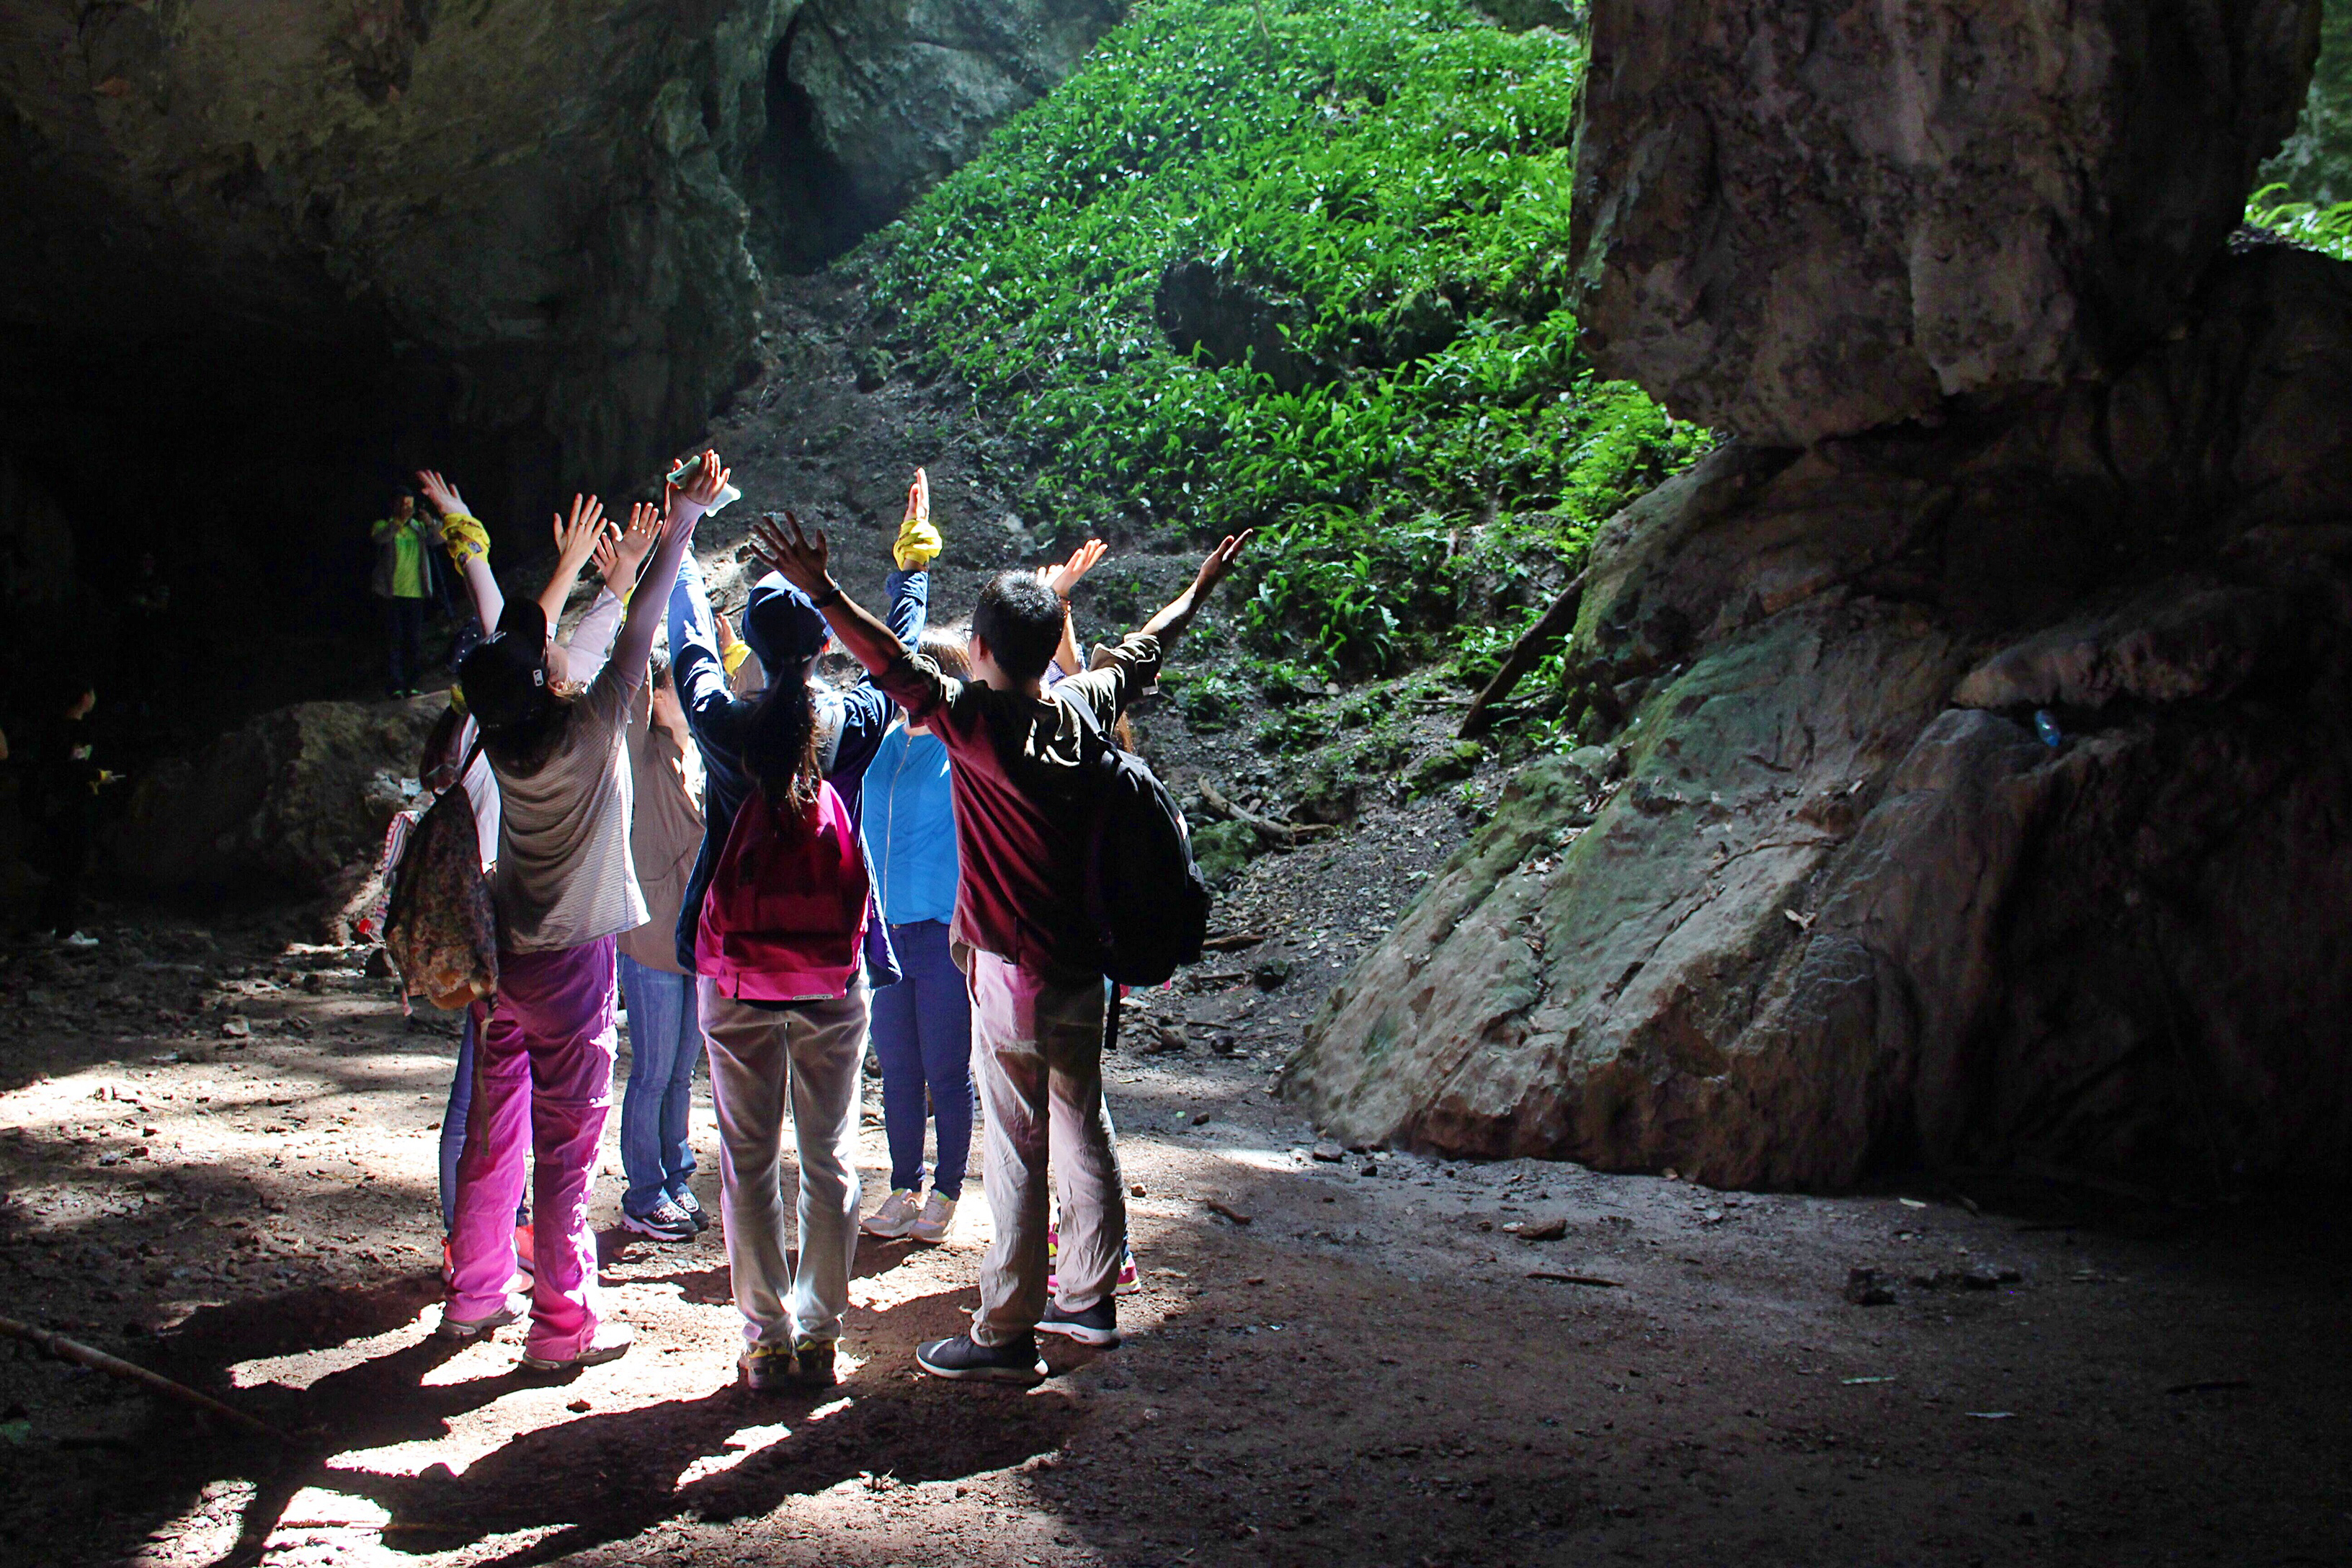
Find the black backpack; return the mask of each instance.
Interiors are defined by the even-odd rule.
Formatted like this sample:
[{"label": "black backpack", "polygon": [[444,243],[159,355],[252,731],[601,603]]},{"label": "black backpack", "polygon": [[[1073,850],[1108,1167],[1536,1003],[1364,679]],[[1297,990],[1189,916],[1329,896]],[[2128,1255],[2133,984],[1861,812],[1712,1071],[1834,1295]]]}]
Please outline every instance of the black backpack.
[{"label": "black backpack", "polygon": [[1207,928],[1212,894],[1192,855],[1186,821],[1174,798],[1139,757],[1117,746],[1085,703],[1068,702],[1094,743],[1090,762],[1093,804],[1085,865],[1085,903],[1088,921],[1097,934],[1104,974],[1124,986],[1150,986],[1165,983],[1181,965],[1199,962]]}]

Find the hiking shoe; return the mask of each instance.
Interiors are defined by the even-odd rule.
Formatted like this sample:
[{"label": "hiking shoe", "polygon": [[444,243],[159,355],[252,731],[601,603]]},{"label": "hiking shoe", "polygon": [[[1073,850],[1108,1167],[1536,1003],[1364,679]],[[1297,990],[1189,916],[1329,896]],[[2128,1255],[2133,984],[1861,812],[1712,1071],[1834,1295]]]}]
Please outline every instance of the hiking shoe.
[{"label": "hiking shoe", "polygon": [[712,1223],[707,1211],[699,1203],[690,1189],[682,1186],[670,1194],[672,1201],[688,1215],[698,1233],[707,1230]]},{"label": "hiking shoe", "polygon": [[1106,1298],[1082,1313],[1069,1313],[1050,1300],[1036,1328],[1039,1332],[1055,1334],[1087,1345],[1102,1348],[1115,1347],[1120,1342],[1117,1326],[1115,1298]]},{"label": "hiking shoe", "polygon": [[817,1389],[833,1387],[838,1381],[835,1365],[836,1342],[806,1341],[797,1344],[793,1355],[793,1381],[800,1387]]},{"label": "hiking shoe", "polygon": [[499,1329],[520,1320],[528,1310],[528,1299],[511,1296],[502,1307],[478,1318],[468,1320],[450,1316],[446,1306],[444,1318],[436,1330],[436,1338],[470,1343],[488,1338]]},{"label": "hiking shoe", "polygon": [[644,1215],[623,1213],[622,1221],[624,1228],[659,1241],[673,1242],[691,1241],[698,1233],[692,1215],[674,1201],[665,1198]]},{"label": "hiking shoe", "polygon": [[1115,1294],[1127,1295],[1138,1293],[1140,1289],[1139,1270],[1130,1246],[1123,1247],[1122,1262],[1115,1288]]},{"label": "hiking shoe", "polygon": [[908,1189],[895,1189],[874,1212],[862,1222],[861,1228],[866,1234],[885,1239],[894,1239],[906,1236],[919,1216],[919,1210],[914,1193]]},{"label": "hiking shoe", "polygon": [[608,1321],[599,1324],[589,1344],[569,1357],[550,1357],[526,1352],[520,1360],[523,1366],[538,1372],[566,1372],[614,1361],[626,1353],[633,1344],[634,1332],[625,1324]]},{"label": "hiking shoe", "polygon": [[956,1209],[956,1200],[942,1197],[934,1191],[925,1200],[919,1215],[907,1227],[905,1234],[914,1241],[928,1245],[938,1245],[943,1242],[951,1226]]},{"label": "hiking shoe", "polygon": [[1043,1380],[1049,1373],[1037,1353],[1034,1337],[1027,1335],[1004,1346],[986,1347],[976,1344],[967,1334],[924,1343],[918,1348],[918,1363],[925,1372],[941,1378],[1030,1384]]},{"label": "hiking shoe", "polygon": [[514,1243],[517,1268],[523,1275],[535,1277],[535,1242],[532,1226],[527,1225],[517,1225],[514,1233]]},{"label": "hiking shoe", "polygon": [[773,1392],[782,1390],[792,1384],[796,1369],[796,1356],[788,1346],[781,1344],[754,1344],[747,1347],[739,1361],[739,1373],[744,1384],[755,1392]]}]

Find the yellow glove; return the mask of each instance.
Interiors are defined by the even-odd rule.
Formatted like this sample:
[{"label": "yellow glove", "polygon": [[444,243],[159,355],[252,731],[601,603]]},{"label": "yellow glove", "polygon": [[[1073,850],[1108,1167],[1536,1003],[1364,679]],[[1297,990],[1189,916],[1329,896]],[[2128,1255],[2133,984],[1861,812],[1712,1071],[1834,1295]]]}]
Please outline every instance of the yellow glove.
[{"label": "yellow glove", "polygon": [[748,657],[751,651],[747,643],[739,640],[730,643],[721,655],[722,665],[726,675],[731,679]]},{"label": "yellow glove", "polygon": [[462,567],[468,559],[488,559],[489,545],[486,527],[471,515],[454,511],[444,518],[442,526],[444,544],[454,564]]},{"label": "yellow glove", "polygon": [[929,492],[927,473],[919,468],[914,484],[910,486],[908,509],[894,546],[894,559],[900,572],[921,569],[943,549],[943,540],[930,521]]}]

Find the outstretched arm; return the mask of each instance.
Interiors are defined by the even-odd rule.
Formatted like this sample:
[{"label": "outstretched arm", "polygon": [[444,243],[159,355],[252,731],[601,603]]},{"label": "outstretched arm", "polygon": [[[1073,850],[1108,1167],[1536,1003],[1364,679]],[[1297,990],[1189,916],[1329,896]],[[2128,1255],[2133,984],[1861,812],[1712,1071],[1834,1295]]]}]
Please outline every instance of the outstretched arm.
[{"label": "outstretched arm", "polygon": [[442,516],[444,542],[471,593],[484,636],[496,633],[503,609],[503,596],[488,563],[488,542],[486,530],[471,512],[455,486],[436,470],[420,470],[417,477],[426,499]]},{"label": "outstretched arm", "polygon": [[1218,583],[1229,573],[1233,563],[1255,531],[1226,538],[1206,556],[1192,584],[1149,620],[1139,630],[1160,639],[1163,649],[1181,635]]},{"label": "outstretched arm", "polygon": [[1058,566],[1049,564],[1038,567],[1039,577],[1057,595],[1062,609],[1062,634],[1053,661],[1064,675],[1078,673],[1080,668],[1076,640],[1071,602],[1076,586],[1107,553],[1108,547],[1100,540],[1090,540],[1072,554],[1068,561]]},{"label": "outstretched arm", "polygon": [[664,529],[637,591],[632,595],[628,611],[614,647],[610,661],[621,670],[619,679],[631,689],[643,680],[655,631],[667,609],[672,585],[698,520],[724,487],[731,471],[720,468],[716,451],[706,451],[699,474],[686,490],[666,486]]},{"label": "outstretched arm", "polygon": [[551,629],[559,622],[579,574],[605,534],[606,525],[600,498],[575,495],[569,521],[559,512],[553,518],[553,533],[558,551],[558,561],[538,600]]}]

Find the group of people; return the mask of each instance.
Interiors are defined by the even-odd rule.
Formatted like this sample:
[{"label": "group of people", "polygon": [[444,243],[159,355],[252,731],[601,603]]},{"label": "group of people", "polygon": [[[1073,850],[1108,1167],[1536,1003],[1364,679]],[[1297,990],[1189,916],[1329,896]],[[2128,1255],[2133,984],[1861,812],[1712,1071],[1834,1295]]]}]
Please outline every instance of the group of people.
[{"label": "group of people", "polygon": [[[880,617],[855,604],[830,575],[827,541],[787,514],[755,524],[751,548],[768,571],[749,592],[739,641],[713,607],[690,545],[699,519],[730,490],[718,454],[688,458],[623,528],[586,497],[555,520],[558,566],[538,600],[506,600],[489,567],[488,534],[446,479],[418,475],[438,522],[419,531],[447,554],[488,635],[461,660],[451,717],[436,737],[425,782],[467,792],[497,924],[498,988],[469,1008],[444,1134],[445,1337],[477,1340],[528,1315],[527,1364],[563,1370],[625,1354],[628,1331],[599,1311],[588,1192],[612,1100],[617,985],[629,1016],[633,1062],[622,1118],[625,1226],[658,1240],[687,1240],[709,1223],[694,1196],[688,1122],[695,1061],[707,1052],[720,1142],[723,1237],[746,1342],[740,1373],[752,1388],[831,1384],[859,1233],[938,1243],[951,1227],[980,1108],[992,1234],[970,1332],[919,1347],[921,1367],[940,1377],[1026,1381],[1045,1375],[1036,1333],[1113,1345],[1126,1240],[1124,1196],[1098,1060],[1115,994],[1084,895],[1091,763],[1246,540],[1226,539],[1174,602],[1080,668],[1068,595],[1103,552],[1097,542],[1048,570],[1002,573],[981,592],[965,635],[930,626],[929,563],[942,547],[920,471],[910,489]],[[881,1063],[893,1190],[862,1222],[856,1143],[868,1041]],[[593,560],[604,586],[566,641],[552,635],[578,576]],[[799,1176],[792,1251],[779,1177],[788,1124]],[[865,669],[854,685],[824,680],[817,661],[837,647]],[[926,1134],[937,1143],[925,1191]]]}]

